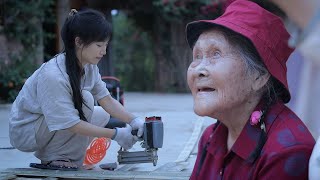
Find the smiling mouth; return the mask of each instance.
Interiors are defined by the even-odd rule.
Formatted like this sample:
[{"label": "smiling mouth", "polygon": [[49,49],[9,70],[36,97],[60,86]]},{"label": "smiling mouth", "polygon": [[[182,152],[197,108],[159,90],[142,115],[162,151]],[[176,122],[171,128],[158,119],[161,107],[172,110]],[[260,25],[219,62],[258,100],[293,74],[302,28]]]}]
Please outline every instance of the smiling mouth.
[{"label": "smiling mouth", "polygon": [[210,88],[206,87],[204,88],[199,88],[197,89],[199,93],[200,92],[211,92],[216,90],[214,88]]}]

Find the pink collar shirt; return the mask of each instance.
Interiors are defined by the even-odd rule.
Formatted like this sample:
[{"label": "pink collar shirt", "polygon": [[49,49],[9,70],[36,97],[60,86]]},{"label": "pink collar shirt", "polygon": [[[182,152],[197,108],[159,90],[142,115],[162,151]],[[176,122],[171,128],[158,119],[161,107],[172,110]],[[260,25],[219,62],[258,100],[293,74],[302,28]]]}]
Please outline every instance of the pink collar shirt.
[{"label": "pink collar shirt", "polygon": [[261,131],[260,126],[251,125],[248,121],[230,151],[227,152],[227,139],[228,129],[221,122],[217,125],[213,124],[204,131],[199,143],[197,159],[190,179],[209,180],[218,180],[222,179],[235,180],[248,180],[252,179],[267,180],[274,180],[278,179],[283,180],[292,180],[296,179],[299,180],[308,179],[308,163],[315,141],[311,134],[301,120],[288,108],[282,103],[277,103],[272,106],[264,119],[267,131],[267,139],[260,154],[256,158],[252,158],[252,154],[257,146]]}]

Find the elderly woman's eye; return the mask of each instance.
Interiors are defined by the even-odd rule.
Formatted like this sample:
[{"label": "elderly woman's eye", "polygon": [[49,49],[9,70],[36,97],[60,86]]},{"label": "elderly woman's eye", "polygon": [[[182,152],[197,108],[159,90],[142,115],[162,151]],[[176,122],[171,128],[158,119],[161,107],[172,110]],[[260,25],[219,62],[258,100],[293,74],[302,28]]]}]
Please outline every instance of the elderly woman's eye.
[{"label": "elderly woman's eye", "polygon": [[193,59],[196,60],[197,59],[201,59],[202,57],[202,55],[200,54],[195,54]]},{"label": "elderly woman's eye", "polygon": [[218,51],[214,51],[213,54],[214,57],[221,56],[220,52]]},{"label": "elderly woman's eye", "polygon": [[219,50],[213,49],[209,51],[208,51],[206,56],[209,58],[219,58],[221,56],[221,52]]}]

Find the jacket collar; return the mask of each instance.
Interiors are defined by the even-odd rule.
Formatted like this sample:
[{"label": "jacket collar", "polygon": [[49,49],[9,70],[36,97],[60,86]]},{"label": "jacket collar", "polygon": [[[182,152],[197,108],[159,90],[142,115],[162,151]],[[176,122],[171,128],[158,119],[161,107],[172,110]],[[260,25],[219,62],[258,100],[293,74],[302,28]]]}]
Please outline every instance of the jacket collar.
[{"label": "jacket collar", "polygon": [[[250,158],[251,153],[254,152],[258,142],[261,130],[259,125],[251,125],[249,120],[248,120],[236,141],[230,150],[244,160],[252,164],[254,160]],[[212,138],[208,148],[208,152],[213,155],[217,153],[222,153],[227,156],[227,144],[228,128],[223,124],[221,122],[213,133],[213,138]],[[266,127],[268,133],[273,123],[280,113],[284,108],[284,103],[278,102],[271,106],[269,110],[264,119]],[[260,102],[254,111],[261,111],[261,107]]]}]

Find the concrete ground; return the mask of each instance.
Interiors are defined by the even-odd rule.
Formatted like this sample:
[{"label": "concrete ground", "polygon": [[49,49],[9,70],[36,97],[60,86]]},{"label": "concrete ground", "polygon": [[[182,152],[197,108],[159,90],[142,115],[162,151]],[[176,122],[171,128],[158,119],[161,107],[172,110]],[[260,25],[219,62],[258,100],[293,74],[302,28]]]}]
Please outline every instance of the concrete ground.
[{"label": "concrete ground", "polygon": [[[201,132],[205,127],[214,122],[214,120],[210,118],[199,118],[193,111],[193,102],[191,94],[167,94],[145,93],[132,93],[126,92],[125,94],[124,105],[129,111],[141,117],[154,116],[161,116],[164,124],[164,139],[163,148],[158,150],[159,161],[155,167],[150,163],[130,165],[119,165],[116,170],[135,171],[154,171],[161,170],[182,171],[191,172],[193,167],[197,151],[197,144],[196,142],[201,134]],[[8,117],[11,106],[10,104],[5,105],[1,104],[0,105],[0,171],[9,168],[21,168],[28,167],[29,163],[34,162],[39,162],[39,160],[33,156],[33,153],[27,153],[21,152],[15,149],[10,149],[11,146],[9,141],[8,132]],[[117,152],[120,148],[116,142],[112,141],[111,145],[102,161],[95,166],[94,170],[101,170],[98,164],[117,162]],[[130,151],[130,152],[143,150],[137,142]],[[174,168],[175,164],[171,163],[175,161],[179,161],[181,166]],[[195,130],[195,126],[199,126],[201,130],[197,133]]]}]

